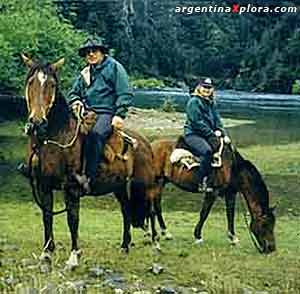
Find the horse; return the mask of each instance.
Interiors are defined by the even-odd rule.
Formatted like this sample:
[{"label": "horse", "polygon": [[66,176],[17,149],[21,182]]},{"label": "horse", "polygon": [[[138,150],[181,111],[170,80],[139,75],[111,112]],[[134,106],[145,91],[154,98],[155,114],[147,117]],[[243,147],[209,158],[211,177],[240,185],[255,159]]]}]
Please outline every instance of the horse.
[{"label": "horse", "polygon": [[[225,144],[223,138],[220,138],[222,144],[218,153],[215,155],[217,160],[212,172],[214,191],[205,193],[199,220],[195,227],[194,232],[195,242],[200,245],[203,241],[202,234],[202,228],[217,197],[223,195],[225,199],[228,229],[228,238],[231,243],[235,245],[239,241],[235,234],[234,221],[234,215],[236,196],[238,192],[243,195],[251,216],[251,220],[249,231],[252,239],[256,247],[260,253],[270,253],[276,250],[275,238],[274,234],[275,220],[274,208],[269,207],[269,193],[265,183],[261,175],[255,166],[249,160],[245,160],[232,144]],[[165,185],[170,182],[183,190],[191,192],[198,193],[198,185],[197,176],[193,167],[194,161],[193,155],[190,153],[192,160],[191,166],[185,164],[186,157],[180,158],[176,162],[172,163],[170,159],[176,150],[181,150],[188,151],[188,146],[185,144],[183,136],[176,141],[160,139],[151,143],[154,159],[154,165],[156,180],[156,195],[151,208],[150,219],[152,230],[152,235],[156,236],[155,223],[155,217],[157,217],[162,233],[166,231],[166,226],[162,215],[161,202],[162,191]]]},{"label": "horse", "polygon": [[[85,135],[81,128],[83,124],[80,120],[80,116],[74,116],[69,107],[60,89],[58,75],[58,71],[64,62],[63,58],[52,64],[37,62],[22,54],[23,61],[29,68],[26,79],[25,88],[25,95],[28,112],[27,132],[29,139],[27,160],[29,168],[30,181],[34,198],[42,210],[44,231],[44,246],[39,260],[51,262],[51,255],[55,248],[53,233],[53,216],[66,210],[68,226],[71,234],[71,254],[66,264],[70,269],[79,265],[79,258],[81,253],[78,243],[78,235],[80,199],[83,195],[82,189],[77,179],[82,175],[84,168],[83,152],[85,140]],[[131,240],[130,227],[143,227],[146,212],[144,195],[148,195],[148,191],[154,181],[154,174],[152,166],[153,157],[150,143],[145,138],[131,130],[122,131],[114,130],[105,147],[105,158],[98,168],[95,186],[91,195],[96,196],[112,192],[120,203],[123,220],[123,238],[120,249],[128,253]],[[64,191],[66,208],[61,211],[53,212],[53,190],[60,190]]]}]

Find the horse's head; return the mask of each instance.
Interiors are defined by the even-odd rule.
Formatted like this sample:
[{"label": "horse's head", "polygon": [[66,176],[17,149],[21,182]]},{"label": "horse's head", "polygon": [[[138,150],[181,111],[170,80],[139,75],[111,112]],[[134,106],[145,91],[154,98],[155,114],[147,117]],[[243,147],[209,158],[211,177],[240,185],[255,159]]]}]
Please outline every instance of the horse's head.
[{"label": "horse's head", "polygon": [[250,229],[255,238],[258,243],[257,246],[260,252],[267,254],[276,250],[275,238],[274,234],[275,220],[274,208],[269,207],[270,198],[268,189],[261,175],[255,166],[249,161],[244,159],[237,150],[235,153],[234,176],[234,185],[236,190],[242,193],[246,200],[252,219],[250,225]]},{"label": "horse's head", "polygon": [[253,218],[250,225],[250,228],[256,239],[258,243],[262,253],[268,254],[276,250],[275,239],[274,233],[275,221],[274,208],[268,208],[266,212],[261,217]]},{"label": "horse's head", "polygon": [[28,118],[29,122],[36,126],[47,124],[48,116],[51,109],[55,102],[58,85],[57,71],[62,64],[64,63],[64,59],[61,59],[55,63],[51,64],[41,64],[34,61],[26,56],[22,54],[22,58],[25,64],[29,67],[29,71],[26,79],[25,92],[25,96],[27,105],[28,113]]}]

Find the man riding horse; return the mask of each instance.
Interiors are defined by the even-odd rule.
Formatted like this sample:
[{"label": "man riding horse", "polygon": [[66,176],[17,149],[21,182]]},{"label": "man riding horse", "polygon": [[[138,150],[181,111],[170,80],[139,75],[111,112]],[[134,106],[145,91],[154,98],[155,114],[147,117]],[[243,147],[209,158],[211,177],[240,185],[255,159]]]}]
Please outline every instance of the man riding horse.
[{"label": "man riding horse", "polygon": [[197,174],[199,182],[199,190],[203,192],[211,192],[213,188],[212,186],[212,182],[211,171],[212,173],[211,163],[213,158],[213,154],[219,150],[220,144],[219,136],[223,136],[226,142],[229,144],[230,140],[225,130],[215,105],[214,96],[214,88],[211,79],[207,78],[198,84],[187,104],[186,110],[187,118],[184,128],[184,140],[193,154],[198,157],[202,157],[203,159],[197,170]]},{"label": "man riding horse", "polygon": [[87,64],[77,77],[69,93],[67,99],[74,110],[79,106],[84,106],[90,108],[96,112],[98,116],[96,123],[92,130],[87,137],[85,149],[86,167],[86,174],[77,179],[82,185],[85,193],[89,193],[95,181],[97,168],[103,157],[105,143],[112,133],[113,127],[120,129],[124,127],[124,119],[128,111],[128,107],[132,105],[132,92],[129,86],[127,73],[122,65],[112,57],[107,55],[108,51],[101,38],[95,38],[89,39],[80,47],[78,52],[81,57],[85,57]]}]

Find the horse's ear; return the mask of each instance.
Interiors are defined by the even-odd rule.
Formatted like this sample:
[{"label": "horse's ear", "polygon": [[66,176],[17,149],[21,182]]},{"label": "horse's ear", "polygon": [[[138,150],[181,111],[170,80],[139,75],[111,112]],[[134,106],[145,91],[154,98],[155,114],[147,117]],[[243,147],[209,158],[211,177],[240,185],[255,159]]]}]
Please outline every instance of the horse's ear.
[{"label": "horse's ear", "polygon": [[52,67],[54,71],[56,71],[64,64],[65,60],[66,59],[62,58],[61,59],[51,65],[51,67]]},{"label": "horse's ear", "polygon": [[22,57],[24,63],[30,68],[33,66],[34,62],[31,58],[27,57],[25,54],[21,53],[21,57]]}]

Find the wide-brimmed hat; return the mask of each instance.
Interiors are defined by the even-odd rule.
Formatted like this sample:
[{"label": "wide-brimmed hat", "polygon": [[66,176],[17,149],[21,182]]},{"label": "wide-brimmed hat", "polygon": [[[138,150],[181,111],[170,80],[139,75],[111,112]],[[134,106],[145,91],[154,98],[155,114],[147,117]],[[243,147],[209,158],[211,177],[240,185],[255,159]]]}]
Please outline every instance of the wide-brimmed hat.
[{"label": "wide-brimmed hat", "polygon": [[88,38],[79,49],[78,52],[79,56],[84,57],[85,57],[88,50],[88,49],[95,48],[99,49],[101,52],[105,54],[108,53],[108,49],[107,45],[104,44],[104,40],[100,37],[95,37],[93,38]]}]

